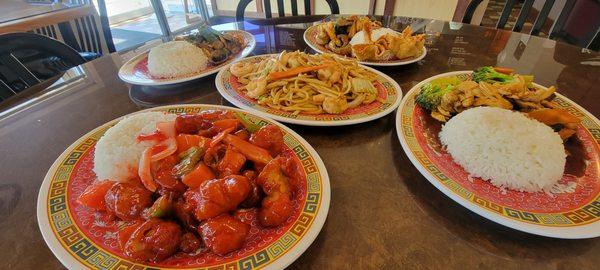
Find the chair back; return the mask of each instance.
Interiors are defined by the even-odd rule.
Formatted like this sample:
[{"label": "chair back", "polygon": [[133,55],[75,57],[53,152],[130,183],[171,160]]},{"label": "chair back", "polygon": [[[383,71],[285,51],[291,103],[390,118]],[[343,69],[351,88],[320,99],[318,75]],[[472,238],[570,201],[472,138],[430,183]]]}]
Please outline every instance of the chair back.
[{"label": "chair back", "polygon": [[[238,4],[236,11],[236,21],[244,21],[244,14],[246,7],[254,0],[241,0]],[[271,2],[268,0],[262,0],[264,11],[266,18],[272,18]],[[339,8],[338,4],[336,0],[325,0],[330,8],[331,14],[339,14]],[[278,17],[285,17],[284,0],[277,0],[277,9]],[[290,0],[291,8],[291,12],[292,16],[298,16],[298,0]],[[304,0],[304,10],[305,15],[311,15],[311,0]]]},{"label": "chair back", "polygon": [[[567,0],[554,23],[549,34],[550,38],[555,38],[561,35],[565,23],[571,14],[572,9],[578,1],[587,1],[596,5],[600,5],[597,0]],[[554,6],[556,0],[545,0],[542,7],[534,21],[529,34],[538,36],[544,25],[548,19],[550,12]],[[524,0],[513,27],[511,31],[521,32],[526,21],[534,4],[535,0]],[[496,29],[504,29],[514,8],[518,4],[518,0],[507,0],[503,8],[500,16],[496,24]],[[582,40],[569,42],[583,47],[591,45],[593,39],[597,34],[600,20],[595,19],[595,26],[590,27],[590,33]],[[472,0],[467,7],[462,23],[470,23],[477,8],[484,0]]]},{"label": "chair back", "polygon": [[[43,35],[60,41],[67,44],[77,51],[82,52],[95,53],[99,55],[115,52],[115,48],[110,31],[107,16],[100,16],[93,4],[86,0],[82,2],[80,6],[21,19],[0,25],[0,34],[15,32],[28,32]],[[99,12],[106,14],[106,7],[103,0],[97,0]]]},{"label": "chair back", "polygon": [[43,81],[44,80],[70,68],[85,63],[84,59],[74,49],[59,41],[42,35],[30,33],[12,33],[8,34],[0,35],[0,101],[7,99],[16,94]]}]

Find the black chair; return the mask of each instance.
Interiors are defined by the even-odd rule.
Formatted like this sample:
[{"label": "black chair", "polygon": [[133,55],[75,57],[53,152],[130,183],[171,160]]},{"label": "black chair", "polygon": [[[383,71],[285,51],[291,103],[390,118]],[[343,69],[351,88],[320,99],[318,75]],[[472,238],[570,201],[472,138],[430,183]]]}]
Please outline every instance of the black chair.
[{"label": "black chair", "polygon": [[[254,0],[241,0],[238,4],[236,11],[236,21],[244,21],[244,14],[246,7]],[[336,0],[325,0],[329,6],[332,14],[339,14],[339,8],[338,4]],[[263,0],[264,11],[266,18],[272,18],[271,5],[270,0]],[[278,14],[279,17],[285,17],[284,0],[277,0],[277,4]],[[298,16],[298,5],[297,0],[290,0],[292,12],[292,16]],[[304,5],[305,15],[311,15],[311,9],[310,0],[304,0]]]},{"label": "black chair", "polygon": [[[551,29],[550,38],[556,39],[565,36],[563,29],[565,23],[571,14],[577,0],[567,0],[557,19]],[[540,32],[546,21],[550,12],[554,5],[555,0],[546,0],[534,22],[531,30],[529,34],[537,36]],[[580,40],[565,40],[570,43],[584,47],[592,48],[595,43],[597,47],[597,35],[600,24],[600,20],[596,19],[595,25],[590,27],[590,33],[585,37]],[[521,32],[533,5],[535,0],[524,0],[521,9],[514,25],[512,31]],[[501,15],[498,20],[496,26],[497,29],[504,29],[507,23],[511,13],[518,0],[507,0],[503,8]],[[467,7],[462,23],[470,23],[474,13],[477,8],[484,0],[472,0]],[[586,0],[598,4],[599,0]]]},{"label": "black chair", "polygon": [[54,39],[41,35],[30,33],[12,33],[8,34],[0,35],[0,101],[5,100],[26,89],[42,82],[47,79],[51,78],[75,66],[85,63],[84,59],[79,53],[69,46]]}]

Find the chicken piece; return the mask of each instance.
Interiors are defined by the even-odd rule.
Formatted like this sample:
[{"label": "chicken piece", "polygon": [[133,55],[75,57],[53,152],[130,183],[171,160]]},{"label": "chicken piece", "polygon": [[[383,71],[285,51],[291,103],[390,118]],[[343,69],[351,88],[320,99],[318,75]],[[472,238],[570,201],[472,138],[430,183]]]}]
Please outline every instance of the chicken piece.
[{"label": "chicken piece", "polygon": [[540,109],[544,108],[543,107],[542,105],[538,103],[525,101],[521,100],[513,100],[522,112],[528,112]]},{"label": "chicken piece", "polygon": [[249,181],[246,177],[238,175],[232,175],[222,179],[215,179],[204,182],[201,186],[196,189],[187,191],[184,195],[185,200],[194,210],[194,215],[196,219],[200,221],[208,219],[233,210],[247,197],[251,189],[251,185]]},{"label": "chicken piece", "polygon": [[555,93],[556,89],[554,86],[548,87],[550,88],[544,89],[538,88],[533,91],[532,91],[530,96],[523,99],[523,100],[527,101],[536,102],[540,102],[550,97]]},{"label": "chicken piece", "polygon": [[263,226],[270,227],[278,226],[285,222],[292,213],[292,191],[287,177],[282,169],[283,162],[285,162],[284,158],[280,157],[274,159],[266,165],[257,178],[256,182],[262,189],[266,196],[263,200],[259,213],[259,221]]},{"label": "chicken piece", "polygon": [[108,190],[104,197],[107,210],[122,220],[133,220],[139,218],[144,209],[152,205],[152,193],[142,186],[131,183],[116,183]]},{"label": "chicken piece", "polygon": [[258,205],[262,199],[263,195],[261,189],[256,182],[256,172],[252,170],[247,170],[242,173],[242,175],[246,176],[249,180],[251,185],[251,190],[248,196],[247,197],[239,206],[243,208],[249,208],[253,207],[258,206]]},{"label": "chicken piece", "polygon": [[193,207],[186,203],[182,197],[180,197],[174,202],[173,208],[175,216],[183,226],[186,230],[196,230],[198,226],[198,222],[195,219],[193,215]]},{"label": "chicken piece", "polygon": [[475,100],[473,104],[474,107],[482,106],[486,106],[502,108],[510,110],[513,108],[512,104],[507,100],[501,97],[498,98],[494,97],[483,97]]},{"label": "chicken piece", "polygon": [[126,255],[136,260],[144,262],[149,261],[156,262],[161,261],[174,254],[178,249],[181,241],[182,231],[180,227],[175,223],[159,219],[153,218],[140,225],[131,235],[131,236],[124,246],[124,251]]},{"label": "chicken piece", "polygon": [[231,147],[227,147],[224,155],[220,161],[217,165],[216,168],[219,173],[219,177],[226,177],[226,176],[238,174],[244,165],[246,161],[246,157],[242,154],[235,150]]},{"label": "chicken piece", "polygon": [[234,218],[228,214],[224,214],[205,221],[199,228],[199,232],[206,246],[214,253],[220,255],[224,255],[230,252],[240,249],[243,245],[250,229],[250,226]]},{"label": "chicken piece", "polygon": [[432,111],[431,114],[432,117],[437,120],[444,123],[448,121],[449,119],[449,117],[443,115],[437,111]]},{"label": "chicken piece", "polygon": [[184,252],[185,253],[192,253],[196,251],[201,247],[201,243],[199,239],[197,238],[195,234],[189,232],[184,234],[183,235],[180,244],[180,250]]},{"label": "chicken piece", "polygon": [[322,106],[324,111],[331,114],[340,114],[342,113],[348,108],[348,104],[345,98],[338,98],[326,97],[323,102]]},{"label": "chicken piece", "polygon": [[260,128],[259,130],[252,134],[249,140],[252,144],[262,148],[267,149],[272,156],[276,156],[281,153],[285,146],[285,143],[283,137],[283,133],[279,127],[272,125],[267,125]]}]

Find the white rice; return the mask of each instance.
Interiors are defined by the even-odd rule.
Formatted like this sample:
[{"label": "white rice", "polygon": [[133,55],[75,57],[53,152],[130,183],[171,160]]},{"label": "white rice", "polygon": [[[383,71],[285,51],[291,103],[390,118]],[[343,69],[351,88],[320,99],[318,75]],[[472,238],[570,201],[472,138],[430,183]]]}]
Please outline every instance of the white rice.
[{"label": "white rice", "polygon": [[148,70],[151,75],[155,77],[166,78],[176,77],[195,73],[207,67],[208,60],[202,49],[186,41],[172,41],[160,45],[151,49],[148,58]]},{"label": "white rice", "polygon": [[126,181],[136,176],[139,160],[144,149],[152,144],[151,142],[143,142],[137,143],[136,139],[139,134],[143,134],[150,133],[156,130],[156,123],[166,121],[174,121],[176,114],[167,114],[160,112],[144,112],[127,117],[123,119],[113,127],[109,128],[96,144],[94,160],[94,170],[99,180],[107,179],[121,182]]},{"label": "white rice", "polygon": [[562,178],[566,161],[566,156],[562,140],[551,128],[518,112],[492,107],[477,107],[462,112],[452,118],[443,126],[439,136],[442,143],[453,158],[458,163],[472,176],[487,180],[497,187],[513,189],[519,191],[557,193],[563,191],[558,181]]}]

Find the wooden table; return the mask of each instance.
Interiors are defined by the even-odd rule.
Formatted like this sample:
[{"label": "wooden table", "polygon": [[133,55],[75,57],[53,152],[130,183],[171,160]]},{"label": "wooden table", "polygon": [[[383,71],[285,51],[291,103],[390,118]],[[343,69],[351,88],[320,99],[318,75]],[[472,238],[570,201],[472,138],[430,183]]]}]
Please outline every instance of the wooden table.
[{"label": "wooden table", "polygon": [[[327,220],[321,232],[309,248],[289,269],[596,269],[600,263],[600,239],[572,240],[552,239],[518,232],[482,218],[452,201],[431,185],[410,162],[400,146],[394,126],[395,113],[377,120],[353,126],[329,128],[288,125],[309,142],[318,152],[324,161],[330,176],[332,200]],[[36,204],[38,189],[48,168],[64,149],[82,135],[107,121],[149,106],[173,103],[205,103],[230,105],[216,91],[213,76],[182,86],[175,96],[157,96],[153,89],[130,88],[118,79],[117,72],[122,62],[118,55],[110,55],[78,67],[84,74],[40,93],[28,103],[0,113],[0,170],[0,269],[57,269],[62,267],[43,241],[36,222]],[[599,54],[550,40],[504,31],[454,23],[386,16],[384,23],[400,30],[410,23],[416,30],[427,33],[428,56],[418,63],[400,67],[378,68],[399,82],[404,92],[423,79],[443,72],[472,69],[484,65],[513,66],[519,73],[532,74],[541,85],[557,85],[560,92],[578,103],[596,116],[600,116],[600,79]],[[256,54],[279,52],[283,50],[308,50],[301,37],[307,24],[293,24],[283,26],[245,27],[255,35],[257,40]],[[237,25],[222,25],[218,28],[230,28]]]}]

